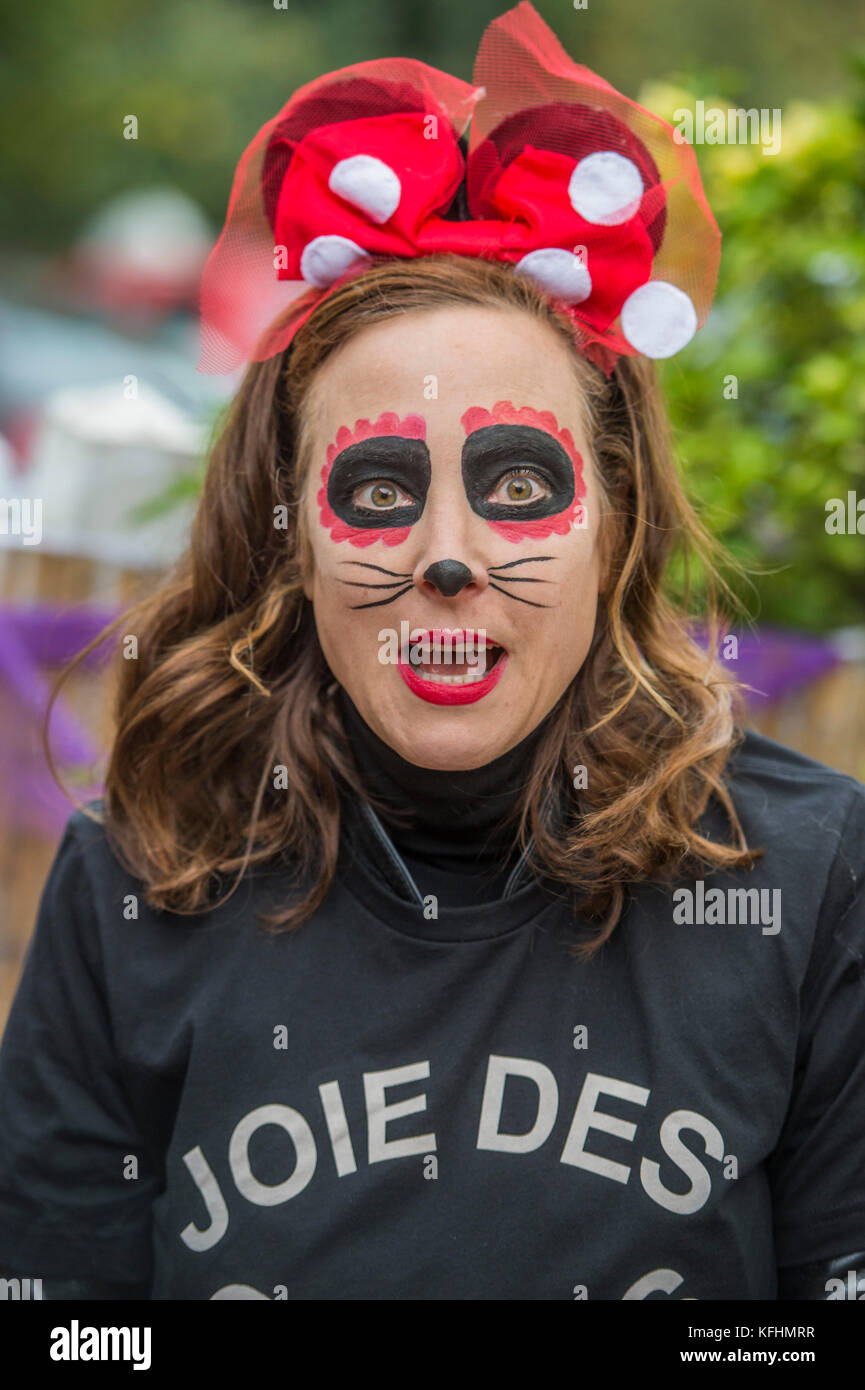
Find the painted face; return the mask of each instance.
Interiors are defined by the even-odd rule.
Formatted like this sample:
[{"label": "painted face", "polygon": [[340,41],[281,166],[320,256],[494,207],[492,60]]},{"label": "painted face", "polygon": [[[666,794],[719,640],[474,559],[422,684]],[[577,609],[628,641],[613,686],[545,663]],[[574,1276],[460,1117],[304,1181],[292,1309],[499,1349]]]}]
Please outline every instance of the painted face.
[{"label": "painted face", "polygon": [[495,531],[505,539],[514,542],[568,534],[571,528],[585,523],[583,463],[568,429],[560,429],[552,411],[538,411],[529,406],[517,410],[510,401],[499,401],[491,411],[475,406],[467,411],[461,420],[468,437],[462,451],[462,473],[467,496],[474,512],[490,521]]},{"label": "painted face", "polygon": [[[464,413],[461,421],[468,437],[462,449],[462,478],[470,507],[508,541],[566,533],[585,521],[583,465],[568,429],[559,430],[554,414],[526,407],[518,410],[508,401],[501,401],[490,411],[475,406]],[[403,421],[393,412],[386,412],[376,421],[358,420],[352,429],[342,426],[328,449],[318,500],[321,522],[335,541],[348,540],[358,547],[380,542],[391,546],[402,543],[422,513],[431,478],[430,454],[425,443],[426,423],[421,415],[408,415]]]},{"label": "painted face", "polygon": [[319,639],[331,669],[370,726],[405,759],[421,766],[457,769],[481,766],[507,751],[534,729],[580,670],[594,631],[599,576],[598,527],[600,495],[588,443],[582,438],[579,395],[570,354],[553,330],[516,310],[467,307],[412,312],[361,331],[325,362],[307,401],[313,459],[302,503],[314,561],[304,589],[313,603]]},{"label": "painted face", "polygon": [[347,540],[357,547],[380,543],[395,547],[407,538],[410,526],[420,518],[429,488],[431,472],[429,452],[425,440],[426,425],[422,416],[410,415],[403,420],[393,412],[385,412],[374,422],[359,419],[351,430],[342,426],[327,451],[327,461],[321,476],[322,486],[318,496],[321,523],[334,541]]}]

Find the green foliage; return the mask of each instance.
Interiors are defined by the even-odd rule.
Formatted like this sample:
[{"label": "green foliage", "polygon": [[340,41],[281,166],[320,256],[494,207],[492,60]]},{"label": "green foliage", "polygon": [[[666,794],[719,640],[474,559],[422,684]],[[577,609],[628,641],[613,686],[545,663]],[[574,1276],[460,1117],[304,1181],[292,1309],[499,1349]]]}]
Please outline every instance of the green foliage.
[{"label": "green foliage", "polygon": [[[765,156],[760,145],[697,147],[706,192],[724,237],[720,281],[714,311],[692,345],[660,367],[688,486],[708,527],[752,571],[760,605],[747,584],[739,586],[756,619],[818,631],[863,620],[865,537],[826,534],[826,501],[865,488],[865,51],[860,51],[863,17],[843,0],[827,0],[819,14],[805,0],[729,1],[719,27],[717,6],[646,7],[643,0],[620,0],[615,15],[599,1],[577,11],[570,0],[535,0],[571,54],[668,119],[700,98],[708,106],[783,106],[780,153]],[[467,77],[483,24],[507,7],[503,0],[468,0],[438,8],[418,0],[325,0],[312,8],[296,0],[159,0],[134,8],[103,0],[56,0],[50,5],[2,5],[5,46],[0,56],[0,160],[11,195],[0,207],[0,239],[45,252],[59,252],[107,197],[128,189],[169,183],[196,197],[220,226],[237,155],[297,86],[332,68],[389,53],[409,54]],[[680,69],[689,75],[637,91],[637,74]],[[201,480],[195,471],[148,512],[194,494]],[[138,116],[139,140],[122,139],[123,119]],[[811,103],[787,100],[791,89],[818,95]],[[725,378],[737,378],[738,398],[725,399]],[[834,83],[843,96],[823,100]],[[853,51],[841,69],[845,44]]]},{"label": "green foliage", "polygon": [[[706,527],[746,570],[745,580],[727,574],[747,611],[757,622],[817,631],[865,621],[865,536],[826,533],[826,502],[851,490],[865,496],[865,63],[862,100],[844,105],[793,104],[783,113],[781,149],[776,155],[764,155],[760,144],[696,147],[707,196],[724,236],[718,292],[709,320],[688,348],[660,366],[686,485]],[[695,108],[695,90],[667,85],[643,89],[640,102],[672,121],[676,110]],[[175,494],[157,499],[151,514],[195,492],[201,475],[181,478]],[[694,606],[700,606],[702,588],[699,570],[691,577]],[[731,105],[726,99],[704,97],[706,107]],[[682,588],[682,569],[673,572],[673,588]]]},{"label": "green foliage", "polygon": [[[198,201],[218,224],[224,215],[232,171],[240,153],[260,127],[304,81],[331,66],[324,33],[308,13],[214,0],[161,0],[145,5],[119,5],[113,0],[52,0],[51,5],[6,6],[3,49],[0,53],[0,161],[9,195],[0,202],[0,238],[36,250],[59,250],[106,199],[118,193],[151,185],[173,184]],[[123,139],[123,121],[130,114],[138,118],[139,139]]]},{"label": "green foliage", "polygon": [[[716,300],[707,324],[689,347],[660,368],[688,488],[709,530],[749,567],[760,599],[739,586],[758,621],[818,631],[865,619],[865,536],[826,533],[826,501],[852,490],[865,499],[865,91],[865,62],[855,62],[863,94],[850,104],[792,104],[783,111],[781,149],[776,155],[764,155],[760,144],[696,146],[707,197],[723,233],[721,272]],[[694,88],[644,88],[640,101],[673,122],[676,110],[695,108]],[[705,93],[705,108],[738,104]]]}]

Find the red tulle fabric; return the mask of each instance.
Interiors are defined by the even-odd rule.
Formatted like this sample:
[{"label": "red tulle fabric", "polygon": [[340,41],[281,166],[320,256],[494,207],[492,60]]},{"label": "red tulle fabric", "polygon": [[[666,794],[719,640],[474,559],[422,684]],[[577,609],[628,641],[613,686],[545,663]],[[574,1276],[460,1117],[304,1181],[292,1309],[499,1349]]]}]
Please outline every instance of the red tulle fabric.
[{"label": "red tulle fabric", "polygon": [[[620,356],[639,352],[621,331],[620,313],[629,295],[649,281],[662,281],[688,295],[701,327],[711,307],[720,256],[720,234],[704,195],[694,152],[688,143],[676,143],[672,127],[624,96],[593,72],[573,62],[527,0],[489,24],[480,44],[471,85],[413,59],[382,59],[337,70],[302,87],[252,141],[238,164],[223,231],[205,266],[201,288],[202,372],[226,372],[281,352],[323,297],[376,261],[450,252],[516,264],[531,252],[555,249],[573,253],[591,269],[591,293],[578,304],[557,299],[571,319],[579,349],[608,375]],[[586,220],[569,196],[570,181],[581,160],[610,151],[635,165],[642,188],[624,220]],[[337,166],[359,155],[387,177],[376,191],[383,203],[330,187]],[[338,262],[308,281],[318,245]]]}]

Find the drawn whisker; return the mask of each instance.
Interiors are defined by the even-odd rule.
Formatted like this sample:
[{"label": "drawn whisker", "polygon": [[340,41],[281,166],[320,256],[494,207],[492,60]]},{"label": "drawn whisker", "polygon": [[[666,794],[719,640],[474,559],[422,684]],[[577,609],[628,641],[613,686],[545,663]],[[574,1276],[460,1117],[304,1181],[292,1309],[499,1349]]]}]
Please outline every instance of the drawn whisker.
[{"label": "drawn whisker", "polygon": [[500,587],[491,580],[489,585],[513,600],[536,607],[547,608],[551,606],[534,602],[523,598]]},{"label": "drawn whisker", "polygon": [[398,592],[384,599],[358,605],[351,605],[352,610],[363,609],[386,605],[401,597],[412,589],[414,585],[410,584],[404,587]]},{"label": "drawn whisker", "polygon": [[377,589],[381,590],[399,587],[404,584],[404,580],[399,580],[389,581],[385,583],[373,583],[358,581],[346,581],[338,578],[337,582],[350,587],[361,587],[367,589]]},{"label": "drawn whisker", "polygon": [[496,579],[503,583],[539,583],[543,584],[553,582],[533,577],[507,576],[496,573]]},{"label": "drawn whisker", "polygon": [[368,562],[350,561],[339,561],[340,564],[357,566],[367,568],[395,578],[404,579],[411,577],[410,572],[396,572]]},{"label": "drawn whisker", "polygon": [[549,556],[535,556],[514,560],[502,565],[488,566],[489,572],[496,572],[505,569],[509,569],[525,563],[543,562],[552,561],[555,557]]}]

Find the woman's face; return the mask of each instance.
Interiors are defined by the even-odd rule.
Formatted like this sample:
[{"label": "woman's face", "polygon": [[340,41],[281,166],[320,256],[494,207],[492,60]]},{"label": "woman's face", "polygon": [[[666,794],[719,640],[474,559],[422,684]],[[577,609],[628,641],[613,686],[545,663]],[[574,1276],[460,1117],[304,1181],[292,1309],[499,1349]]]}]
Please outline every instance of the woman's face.
[{"label": "woman's face", "polygon": [[594,629],[600,575],[599,524],[601,493],[583,429],[573,361],[554,330],[517,309],[466,306],[409,312],[361,331],[323,364],[307,400],[311,461],[302,503],[314,564],[305,584],[328,665],[369,726],[402,757],[418,766],[460,771],[485,765],[523,740],[548,713],[583,665]]}]

